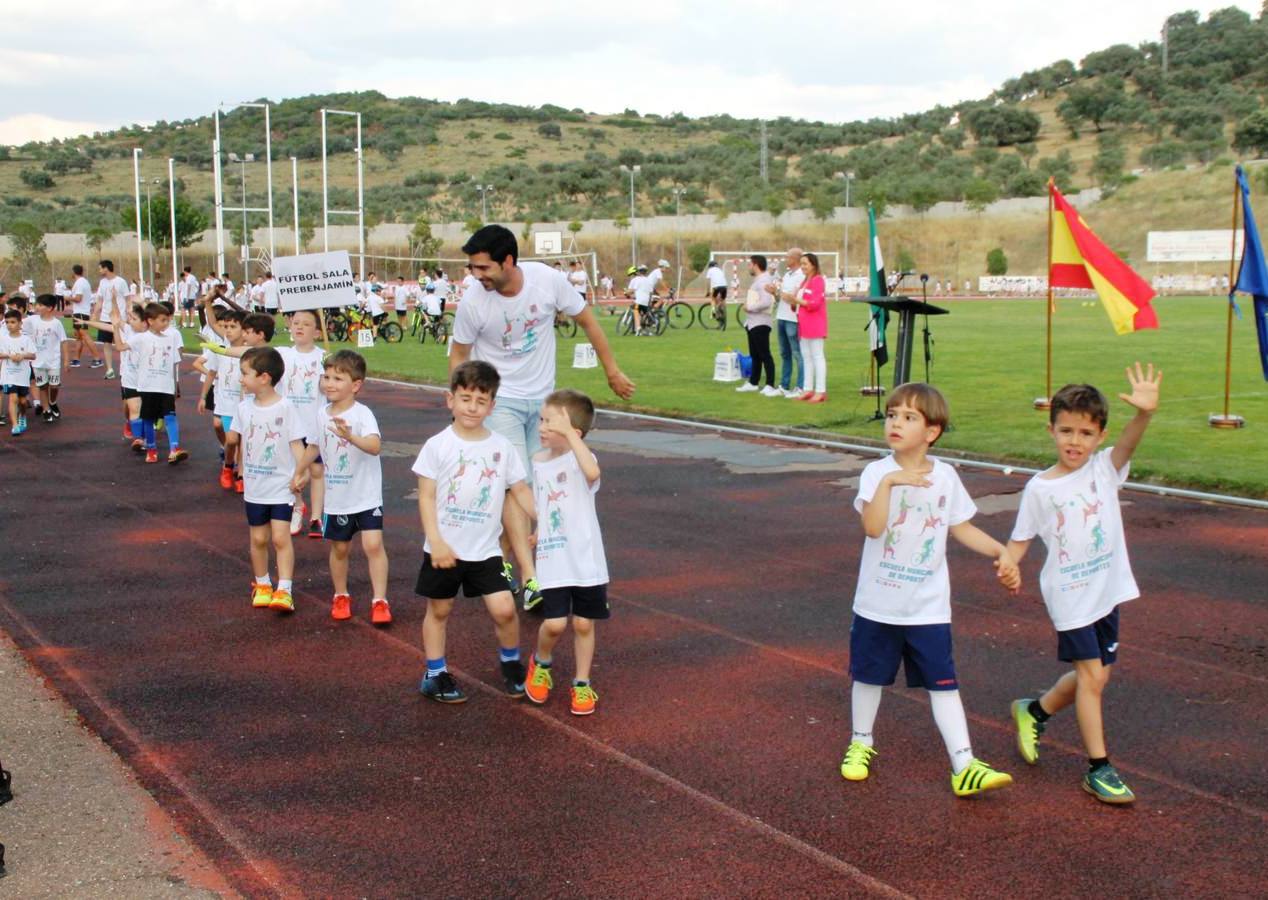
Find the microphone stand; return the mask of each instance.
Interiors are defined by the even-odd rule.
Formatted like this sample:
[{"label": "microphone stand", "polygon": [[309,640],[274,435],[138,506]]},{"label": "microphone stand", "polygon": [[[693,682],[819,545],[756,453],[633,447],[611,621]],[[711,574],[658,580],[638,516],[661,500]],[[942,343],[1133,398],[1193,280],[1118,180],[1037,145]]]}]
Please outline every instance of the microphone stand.
[{"label": "microphone stand", "polygon": [[925,383],[929,383],[929,375],[932,356],[932,339],[929,327],[927,307],[928,307],[927,288],[928,274],[921,274],[922,288],[922,306],[925,307],[924,313],[923,342]]},{"label": "microphone stand", "polygon": [[[868,421],[884,421],[885,417],[881,405],[881,398],[885,391],[880,384],[880,374],[875,355],[869,346],[869,367],[870,383],[861,393],[874,395],[876,406],[874,414]],[[869,322],[863,329],[864,333],[870,335],[871,328],[875,326],[879,333],[880,327],[880,311],[873,311]]]}]

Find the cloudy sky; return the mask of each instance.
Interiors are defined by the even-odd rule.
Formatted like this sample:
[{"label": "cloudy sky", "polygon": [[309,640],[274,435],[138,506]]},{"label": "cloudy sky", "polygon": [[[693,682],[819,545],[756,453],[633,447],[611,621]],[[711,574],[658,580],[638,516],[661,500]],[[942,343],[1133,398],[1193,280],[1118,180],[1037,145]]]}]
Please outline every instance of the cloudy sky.
[{"label": "cloudy sky", "polygon": [[1075,60],[1108,44],[1156,39],[1165,17],[1178,10],[1237,6],[1257,15],[1259,2],[1186,2],[1182,0],[915,0],[883,3],[806,0],[789,8],[772,2],[668,0],[597,4],[593,10],[572,0],[484,0],[478,13],[461,3],[409,0],[62,0],[54,4],[4,2],[5,62],[0,68],[0,143],[13,143],[210,113],[219,102],[362,89],[451,100],[462,97],[536,105],[546,102],[604,113],[632,107],[641,112],[801,117],[835,121],[893,115],[985,95],[1005,79],[1064,57]]}]

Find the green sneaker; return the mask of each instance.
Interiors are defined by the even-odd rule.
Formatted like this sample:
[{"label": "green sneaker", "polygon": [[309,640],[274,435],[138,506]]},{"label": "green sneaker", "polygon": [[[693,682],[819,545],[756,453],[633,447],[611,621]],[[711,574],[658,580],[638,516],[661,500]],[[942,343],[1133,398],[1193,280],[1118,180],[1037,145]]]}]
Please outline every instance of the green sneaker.
[{"label": "green sneaker", "polygon": [[879,753],[872,747],[864,744],[859,741],[852,741],[847,750],[840,767],[841,777],[851,781],[863,781],[869,777],[872,761]]},{"label": "green sneaker", "polygon": [[525,581],[523,585],[522,606],[525,611],[531,611],[537,607],[541,603],[544,598],[536,578],[532,578]]},{"label": "green sneaker", "polygon": [[980,760],[975,759],[960,773],[951,775],[951,786],[956,796],[963,797],[974,795],[985,791],[1002,788],[1012,783],[1012,777],[1006,773],[999,772]]},{"label": "green sneaker", "polygon": [[503,569],[503,573],[508,585],[508,589],[513,594],[519,594],[520,586],[517,580],[514,576],[514,571],[512,563],[504,562]]},{"label": "green sneaker", "polygon": [[1040,722],[1028,711],[1033,698],[1024,698],[1013,701],[1011,705],[1012,716],[1017,728],[1017,745],[1020,755],[1027,764],[1034,765],[1038,762],[1040,740],[1045,728],[1045,724]]},{"label": "green sneaker", "polygon": [[1120,805],[1133,803],[1135,799],[1134,793],[1130,789],[1122,780],[1120,775],[1112,765],[1104,765],[1085,774],[1082,783],[1083,789],[1101,802]]}]

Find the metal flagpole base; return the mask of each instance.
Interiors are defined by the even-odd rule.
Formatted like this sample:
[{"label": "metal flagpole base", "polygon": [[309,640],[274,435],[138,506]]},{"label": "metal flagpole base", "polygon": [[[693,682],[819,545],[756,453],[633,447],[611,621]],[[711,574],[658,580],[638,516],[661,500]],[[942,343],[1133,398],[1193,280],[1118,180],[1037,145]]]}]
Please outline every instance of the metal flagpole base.
[{"label": "metal flagpole base", "polygon": [[1236,429],[1244,427],[1245,421],[1243,417],[1234,415],[1211,414],[1208,418],[1208,423],[1210,427],[1218,429]]},{"label": "metal flagpole base", "polygon": [[1035,410],[1049,410],[1051,407],[1051,402],[1050,398],[1045,397],[1035,398],[1032,405]]},{"label": "metal flagpole base", "polygon": [[865,385],[859,389],[859,394],[862,396],[884,396],[886,392],[885,386],[877,385]]}]

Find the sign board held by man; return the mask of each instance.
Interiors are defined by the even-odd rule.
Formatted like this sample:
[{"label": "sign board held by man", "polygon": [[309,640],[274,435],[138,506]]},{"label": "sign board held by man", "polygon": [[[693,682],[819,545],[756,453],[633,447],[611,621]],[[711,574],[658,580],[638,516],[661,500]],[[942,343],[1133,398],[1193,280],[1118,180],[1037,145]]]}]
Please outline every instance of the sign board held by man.
[{"label": "sign board held by man", "polygon": [[279,304],[282,312],[290,312],[298,310],[353,306],[357,301],[348,251],[342,250],[274,258],[271,269],[278,284]]}]

